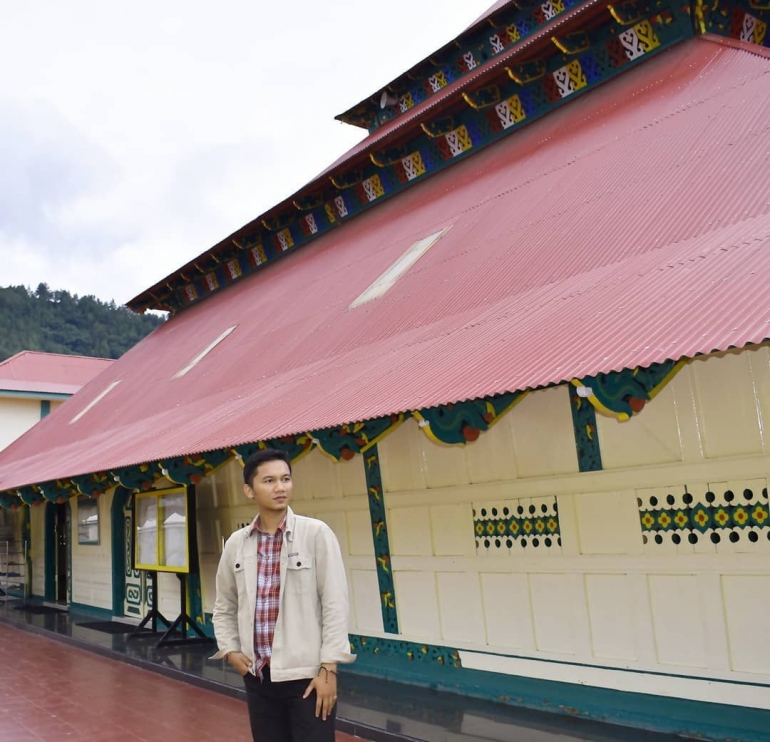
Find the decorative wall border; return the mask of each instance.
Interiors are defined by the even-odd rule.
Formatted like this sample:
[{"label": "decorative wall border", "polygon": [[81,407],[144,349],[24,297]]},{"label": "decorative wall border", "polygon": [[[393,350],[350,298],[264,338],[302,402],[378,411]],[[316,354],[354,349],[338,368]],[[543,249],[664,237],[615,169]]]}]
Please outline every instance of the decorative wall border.
[{"label": "decorative wall border", "polygon": [[501,502],[473,504],[473,524],[477,553],[496,554],[507,550],[511,554],[519,553],[523,549],[545,549],[556,552],[561,552],[561,534],[556,496],[539,498],[510,500]]},{"label": "decorative wall border", "polygon": [[465,107],[436,113],[408,143],[396,146],[383,143],[383,150],[372,153],[368,164],[350,165],[348,172],[332,176],[329,182],[318,184],[316,193],[296,198],[289,211],[264,219],[200,257],[192,267],[179,272],[161,289],[146,292],[130,305],[136,311],[154,308],[174,312],[249,274],[417,182],[492,143],[602,83],[693,34],[690,16],[670,0],[655,0],[649,4],[613,6],[602,25],[595,25],[557,38],[553,48],[538,59],[490,71],[489,85],[465,92],[458,101]]},{"label": "decorative wall border", "polygon": [[770,550],[770,502],[766,480],[734,484],[724,484],[690,488],[682,485],[636,493],[643,542],[650,551],[665,545],[694,547],[705,544],[717,551],[740,549],[749,550],[756,549]]},{"label": "decorative wall border", "polygon": [[377,572],[384,633],[399,634],[394,578],[391,563],[390,547],[387,526],[383,487],[377,447],[375,444],[364,453],[364,469],[365,473]]},{"label": "decorative wall border", "polygon": [[399,657],[418,664],[427,664],[448,669],[458,669],[462,667],[461,659],[458,650],[448,647],[358,635],[349,634],[351,652],[360,655],[376,657]]}]

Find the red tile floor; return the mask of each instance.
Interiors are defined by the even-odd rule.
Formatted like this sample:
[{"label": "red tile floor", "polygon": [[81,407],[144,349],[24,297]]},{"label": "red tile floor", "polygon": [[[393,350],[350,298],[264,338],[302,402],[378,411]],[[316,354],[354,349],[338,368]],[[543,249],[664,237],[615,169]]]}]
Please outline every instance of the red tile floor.
[{"label": "red tile floor", "polygon": [[[251,742],[245,702],[205,690],[4,625],[0,625],[0,742],[60,742],[66,740],[81,742],[167,742],[192,738],[198,742]],[[359,739],[338,731],[337,742],[353,742]]]}]

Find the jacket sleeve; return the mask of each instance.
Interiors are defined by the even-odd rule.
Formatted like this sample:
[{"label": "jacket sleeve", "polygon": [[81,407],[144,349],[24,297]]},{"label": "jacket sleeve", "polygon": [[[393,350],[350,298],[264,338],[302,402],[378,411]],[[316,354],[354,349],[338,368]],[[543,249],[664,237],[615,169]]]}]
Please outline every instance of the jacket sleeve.
[{"label": "jacket sleeve", "polygon": [[239,532],[232,534],[226,543],[219,563],[216,578],[216,596],[213,611],[212,621],[219,651],[209,659],[222,659],[228,652],[241,652],[238,621],[238,593],[233,566],[234,562],[233,552],[237,547],[237,537]]},{"label": "jacket sleeve", "polygon": [[326,524],[322,524],[316,535],[316,545],[317,586],[322,609],[322,640],[320,662],[325,663],[352,663],[355,659],[355,655],[351,654],[348,630],[349,607],[347,578],[338,542],[332,530]]}]

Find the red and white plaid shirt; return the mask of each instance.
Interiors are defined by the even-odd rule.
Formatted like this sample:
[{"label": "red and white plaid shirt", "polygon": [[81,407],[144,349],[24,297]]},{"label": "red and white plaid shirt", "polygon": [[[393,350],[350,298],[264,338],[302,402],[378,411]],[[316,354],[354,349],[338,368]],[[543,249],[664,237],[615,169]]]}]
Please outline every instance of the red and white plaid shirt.
[{"label": "red and white plaid shirt", "polygon": [[255,522],[249,535],[256,533],[258,538],[257,549],[257,594],[255,612],[254,646],[256,661],[256,674],[262,680],[263,670],[270,660],[275,628],[279,612],[280,576],[280,556],[286,522],[285,518],[272,536],[261,530],[259,517]]}]

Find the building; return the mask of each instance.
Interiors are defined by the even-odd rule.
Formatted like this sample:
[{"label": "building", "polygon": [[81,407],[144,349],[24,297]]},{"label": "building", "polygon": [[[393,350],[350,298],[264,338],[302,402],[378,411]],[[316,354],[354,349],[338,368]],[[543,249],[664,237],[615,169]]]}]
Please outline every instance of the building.
[{"label": "building", "polygon": [[[111,364],[112,360],[29,351],[23,351],[0,363],[0,449],[4,448],[45,417]],[[0,514],[0,560],[8,560],[4,556],[6,548],[17,550],[23,546],[18,542],[22,524],[13,510],[1,509]],[[7,572],[6,565],[0,563],[0,572]],[[0,591],[4,587],[0,579]]]},{"label": "building", "polygon": [[763,740],[770,720],[770,644],[762,627],[770,608],[769,453],[765,422],[770,412],[770,221],[768,9],[750,1],[680,4],[660,0],[613,5],[549,0],[542,4],[499,2],[453,41],[338,118],[369,130],[365,139],[302,189],[131,301],[132,310],[166,309],[172,316],[75,398],[0,456],[0,498],[5,507],[28,507],[37,555],[32,592],[51,596],[39,554],[50,548],[45,513],[59,507],[87,525],[79,543],[72,528],[70,604],[138,620],[147,614],[152,594],[166,615],[179,607],[178,550],[167,560],[159,533],[172,542],[179,523],[193,523],[186,553],[188,610],[206,628],[213,601],[213,577],[223,538],[254,515],[240,493],[240,462],[259,446],[283,447],[295,459],[296,510],[325,519],[340,538],[350,578],[355,671],[630,725],[719,739]]}]

